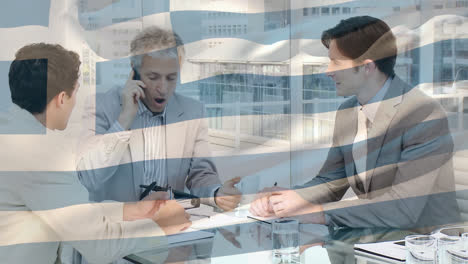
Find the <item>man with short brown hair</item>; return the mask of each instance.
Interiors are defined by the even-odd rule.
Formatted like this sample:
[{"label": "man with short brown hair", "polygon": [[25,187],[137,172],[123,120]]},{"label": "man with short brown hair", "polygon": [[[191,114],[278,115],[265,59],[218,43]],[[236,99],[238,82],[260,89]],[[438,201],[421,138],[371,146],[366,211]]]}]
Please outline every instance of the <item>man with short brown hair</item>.
[{"label": "man with short brown hair", "polygon": [[175,234],[187,228],[191,223],[182,207],[173,201],[164,201],[168,196],[164,193],[154,193],[144,201],[136,203],[119,203],[111,201],[102,204],[90,203],[88,199],[89,194],[79,181],[75,169],[74,158],[70,152],[71,140],[68,135],[61,133],[66,127],[75,104],[79,85],[78,81],[80,61],[77,54],[58,45],[41,43],[28,45],[20,49],[10,67],[9,76],[10,89],[13,105],[8,113],[0,117],[0,143],[2,147],[0,153],[1,170],[0,177],[0,263],[57,263],[59,243],[65,243],[71,245],[93,263],[107,263],[132,253],[158,247],[167,247],[166,235]]},{"label": "man with short brown hair", "polygon": [[[361,228],[373,227],[400,228],[420,228],[453,223],[459,220],[458,207],[455,200],[452,161],[453,144],[445,111],[436,101],[405,83],[393,73],[397,51],[395,37],[386,23],[379,19],[367,16],[348,18],[322,34],[322,43],[328,48],[330,61],[326,74],[336,83],[337,96],[352,96],[341,104],[336,114],[332,145],[325,163],[317,176],[307,183],[292,190],[277,188],[266,190],[251,206],[251,212],[256,215],[265,216],[275,215],[281,217],[298,216],[306,222]],[[341,200],[350,187],[359,199],[347,201]]]}]

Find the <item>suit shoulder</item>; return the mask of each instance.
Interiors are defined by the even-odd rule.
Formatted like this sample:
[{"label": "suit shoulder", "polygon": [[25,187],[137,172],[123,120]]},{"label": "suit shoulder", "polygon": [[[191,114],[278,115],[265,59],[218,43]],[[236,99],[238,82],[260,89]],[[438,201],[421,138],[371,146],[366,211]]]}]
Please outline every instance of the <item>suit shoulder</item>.
[{"label": "suit shoulder", "polygon": [[195,99],[184,95],[182,95],[178,93],[174,93],[174,95],[180,103],[187,104],[192,106],[203,107],[203,103],[198,100]]},{"label": "suit shoulder", "polygon": [[107,109],[110,107],[113,109],[117,108],[115,107],[120,107],[120,91],[123,87],[116,86],[104,92],[97,92],[95,97],[96,101],[96,106],[99,110],[99,108],[103,109]]},{"label": "suit shoulder", "polygon": [[446,115],[445,111],[442,105],[438,101],[426,94],[418,88],[413,87],[406,93],[402,102],[405,106],[415,111],[423,111],[428,114],[441,117],[445,117]]},{"label": "suit shoulder", "polygon": [[181,107],[183,107],[184,111],[187,112],[195,114],[202,114],[204,111],[204,104],[201,102],[195,99],[182,95],[178,93],[174,93],[175,98],[178,102]]},{"label": "suit shoulder", "polygon": [[103,101],[101,102],[115,102],[115,99],[120,99],[120,92],[122,88],[123,87],[117,86],[115,86],[110,89],[107,90],[107,91],[95,93],[98,95],[102,96],[102,98],[99,98]]}]

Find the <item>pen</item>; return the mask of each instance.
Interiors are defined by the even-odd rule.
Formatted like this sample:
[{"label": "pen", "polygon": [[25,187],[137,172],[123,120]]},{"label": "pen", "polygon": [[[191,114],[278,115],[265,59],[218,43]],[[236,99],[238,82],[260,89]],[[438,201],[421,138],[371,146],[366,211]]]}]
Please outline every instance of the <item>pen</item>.
[{"label": "pen", "polygon": [[[193,199],[198,199],[200,198],[196,196],[189,193],[185,193],[181,191],[175,190],[177,189],[172,189],[173,198],[185,198],[190,199],[195,198]],[[167,192],[168,190],[168,188],[157,186],[156,185],[151,189],[154,191],[162,191]],[[140,185],[141,189],[142,188],[148,189],[149,185]]]},{"label": "pen", "polygon": [[[141,200],[149,194],[153,189],[156,186],[156,182],[151,183],[149,186],[145,186],[142,188],[145,188],[144,192],[140,195],[140,200]],[[142,187],[141,185],[139,186]]]},{"label": "pen", "polygon": [[190,216],[192,216],[205,217],[210,218],[210,215],[197,214],[191,213],[189,211]]}]

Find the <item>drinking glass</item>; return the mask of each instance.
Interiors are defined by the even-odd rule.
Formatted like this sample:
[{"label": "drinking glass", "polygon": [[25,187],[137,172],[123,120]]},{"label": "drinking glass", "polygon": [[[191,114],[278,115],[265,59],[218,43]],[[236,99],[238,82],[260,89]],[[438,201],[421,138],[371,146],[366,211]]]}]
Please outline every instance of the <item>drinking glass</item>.
[{"label": "drinking glass", "polygon": [[441,237],[437,239],[437,256],[438,264],[446,263],[450,263],[450,259],[447,253],[447,250],[457,250],[462,249],[463,246],[461,238],[457,236],[447,236],[445,237]]},{"label": "drinking glass", "polygon": [[449,262],[447,263],[458,264],[468,264],[468,251],[465,249],[448,249],[446,254]]},{"label": "drinking glass", "polygon": [[432,264],[436,263],[436,250],[437,242],[436,238],[426,235],[412,235],[405,237],[405,245],[407,252],[406,263],[411,264]]},{"label": "drinking glass", "polygon": [[462,241],[463,245],[463,249],[466,250],[468,250],[468,233],[463,233],[461,236]]},{"label": "drinking glass", "polygon": [[297,220],[289,219],[278,219],[272,222],[272,228],[273,254],[273,259],[274,263],[299,263],[300,260],[299,255],[299,223]]}]

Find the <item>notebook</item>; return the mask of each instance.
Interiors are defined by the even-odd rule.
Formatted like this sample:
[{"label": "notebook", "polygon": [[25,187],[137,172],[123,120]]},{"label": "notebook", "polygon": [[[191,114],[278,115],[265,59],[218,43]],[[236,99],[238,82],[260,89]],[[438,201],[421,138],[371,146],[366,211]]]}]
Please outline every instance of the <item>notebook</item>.
[{"label": "notebook", "polygon": [[375,256],[387,258],[401,262],[405,262],[406,256],[406,250],[404,245],[404,241],[388,241],[384,242],[376,243],[358,244],[354,245],[354,249],[365,253],[375,255]]}]

